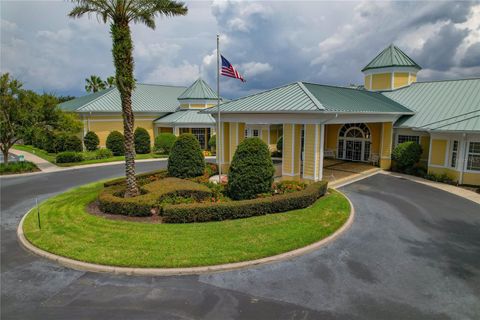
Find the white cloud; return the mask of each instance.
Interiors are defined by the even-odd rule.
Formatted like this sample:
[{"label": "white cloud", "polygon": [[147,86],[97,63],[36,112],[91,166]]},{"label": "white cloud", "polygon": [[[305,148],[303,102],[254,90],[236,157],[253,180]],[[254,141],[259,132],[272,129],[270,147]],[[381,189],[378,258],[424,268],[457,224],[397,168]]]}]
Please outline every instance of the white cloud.
[{"label": "white cloud", "polygon": [[251,77],[262,74],[268,72],[272,70],[272,66],[271,65],[267,63],[253,62],[247,62],[249,63],[244,63],[240,66],[239,71],[244,73],[245,76]]},{"label": "white cloud", "polygon": [[177,66],[173,66],[159,65],[155,67],[153,71],[146,75],[146,77],[140,82],[149,83],[163,84],[178,85],[189,85],[197,79],[200,75],[200,67],[195,64],[189,64],[188,62],[184,61],[181,65]]}]

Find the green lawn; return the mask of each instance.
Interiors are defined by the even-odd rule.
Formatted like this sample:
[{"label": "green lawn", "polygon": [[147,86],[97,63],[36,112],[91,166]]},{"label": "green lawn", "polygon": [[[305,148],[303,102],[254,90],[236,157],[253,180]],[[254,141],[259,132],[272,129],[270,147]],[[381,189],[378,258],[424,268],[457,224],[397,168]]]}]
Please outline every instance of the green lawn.
[{"label": "green lawn", "polygon": [[328,236],[344,224],[350,213],[349,201],[340,194],[332,190],[309,208],[282,213],[229,221],[188,224],[154,224],[113,220],[88,214],[85,210],[85,206],[96,198],[103,185],[99,182],[77,188],[52,198],[40,205],[42,230],[38,228],[36,210],[32,210],[27,217],[23,228],[27,239],[36,246],[49,252],[83,261],[107,265],[135,267],[188,267],[220,264],[250,260],[270,256],[305,246]]},{"label": "green lawn", "polygon": [[16,174],[23,173],[39,171],[38,167],[34,164],[34,163],[26,161],[22,161],[24,162],[9,162],[7,165],[3,163],[0,164],[0,175],[12,174]]},{"label": "green lawn", "polygon": [[[25,151],[36,155],[58,166],[65,167],[90,164],[100,163],[104,163],[118,161],[124,161],[126,157],[122,156],[116,156],[108,158],[102,159],[88,159],[93,157],[94,152],[83,152],[84,156],[87,159],[82,162],[68,163],[56,163],[55,160],[56,154],[47,152],[29,145],[14,145],[13,149]],[[166,158],[169,156],[160,154],[151,153],[149,154],[136,154],[136,160],[148,159],[159,158]]]}]

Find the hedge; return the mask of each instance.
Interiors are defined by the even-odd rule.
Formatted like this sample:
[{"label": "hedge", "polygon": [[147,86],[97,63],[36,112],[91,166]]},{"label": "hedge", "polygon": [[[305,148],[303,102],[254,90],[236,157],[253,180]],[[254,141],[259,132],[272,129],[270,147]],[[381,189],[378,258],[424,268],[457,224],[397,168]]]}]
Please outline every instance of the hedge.
[{"label": "hedge", "polygon": [[115,156],[124,155],[124,138],[123,134],[118,131],[112,131],[107,137],[106,143],[106,147],[112,151]]},{"label": "hedge", "polygon": [[396,167],[401,171],[411,168],[420,161],[421,156],[422,152],[422,147],[417,143],[412,141],[408,141],[397,145],[394,149],[392,153],[392,160],[394,160]]},{"label": "hedge", "polygon": [[[141,185],[143,185],[147,183],[162,179],[166,177],[168,173],[166,169],[161,169],[159,170],[151,171],[136,175],[137,182]],[[108,187],[116,185],[125,185],[126,177],[121,177],[123,178],[118,178],[111,180],[108,181],[104,183],[104,187]]]},{"label": "hedge", "polygon": [[205,186],[188,180],[184,180],[176,178],[165,178],[145,185],[142,189],[142,194],[138,196],[129,198],[124,198],[123,193],[125,189],[125,185],[115,185],[105,188],[100,194],[98,198],[100,208],[103,212],[131,216],[150,216],[154,211],[158,211],[159,204],[166,196],[191,197],[198,201],[203,200],[212,196],[211,190]]},{"label": "hedge", "polygon": [[232,219],[244,218],[288,211],[307,207],[311,205],[318,199],[326,193],[328,181],[321,181],[309,185],[304,190],[271,197],[253,199],[220,203],[198,203],[188,204],[168,205],[164,207],[162,211],[163,219],[164,223],[186,223],[197,222],[218,221]]},{"label": "hedge", "polygon": [[147,130],[143,128],[139,127],[137,127],[134,132],[134,138],[135,150],[137,154],[147,154],[151,152],[151,149],[150,144],[151,146],[150,136]]},{"label": "hedge", "polygon": [[204,157],[197,138],[191,134],[181,134],[176,140],[170,153],[168,161],[168,171],[170,176],[181,178],[190,178],[200,176],[204,173],[205,165]]},{"label": "hedge", "polygon": [[86,150],[90,151],[94,151],[98,149],[99,143],[99,139],[98,135],[94,132],[92,131],[88,131],[84,137],[84,143]]},{"label": "hedge", "polygon": [[66,151],[64,152],[58,153],[56,157],[56,163],[67,163],[80,162],[84,160],[84,158],[82,154],[80,153],[70,151]]},{"label": "hedge", "polygon": [[65,141],[64,148],[65,151],[81,152],[83,151],[83,147],[81,139],[77,136],[73,135],[69,136],[68,136]]}]

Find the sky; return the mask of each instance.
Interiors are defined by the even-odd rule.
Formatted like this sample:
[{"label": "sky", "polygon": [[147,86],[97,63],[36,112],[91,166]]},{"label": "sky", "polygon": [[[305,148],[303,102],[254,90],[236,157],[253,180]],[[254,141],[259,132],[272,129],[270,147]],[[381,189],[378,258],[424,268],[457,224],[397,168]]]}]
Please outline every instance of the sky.
[{"label": "sky", "polygon": [[[419,81],[480,77],[480,2],[396,1],[373,2],[369,1],[342,2],[314,1],[186,1],[189,11],[187,16],[170,18],[158,17],[156,30],[152,30],[143,25],[132,25],[135,66],[135,77],[139,83],[150,83],[188,86],[200,76],[214,88],[216,84],[216,33],[220,34],[220,51],[246,79],[246,83],[223,77],[221,81],[221,94],[230,99],[298,81],[335,85],[363,84],[361,69],[382,50],[393,42],[424,69],[417,75]],[[7,72],[24,83],[25,88],[54,94],[80,96],[85,94],[85,79],[94,73],[104,78],[114,74],[109,27],[94,16],[71,19],[67,15],[74,5],[67,1],[2,1],[0,2],[1,26],[0,72]]]}]

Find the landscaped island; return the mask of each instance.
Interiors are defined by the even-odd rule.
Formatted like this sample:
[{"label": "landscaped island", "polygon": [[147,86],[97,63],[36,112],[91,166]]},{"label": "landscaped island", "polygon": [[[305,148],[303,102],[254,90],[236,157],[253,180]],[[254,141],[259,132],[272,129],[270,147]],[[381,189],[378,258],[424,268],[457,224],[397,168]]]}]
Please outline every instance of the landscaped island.
[{"label": "landscaped island", "polygon": [[135,197],[124,197],[126,185],[124,178],[100,182],[77,188],[52,198],[41,205],[41,230],[38,225],[38,218],[34,209],[26,218],[23,227],[26,238],[37,247],[62,256],[88,262],[107,265],[137,267],[187,267],[211,265],[251,260],[278,254],[311,244],[330,235],[343,225],[350,215],[349,201],[337,191],[327,192],[327,183],[323,181],[309,184],[293,181],[273,182],[273,167],[268,148],[261,140],[256,138],[246,139],[238,147],[225,184],[218,184],[209,180],[217,173],[216,165],[205,164],[198,142],[192,135],[182,135],[177,139],[170,155],[168,169],[137,175],[137,179],[142,194]]}]

